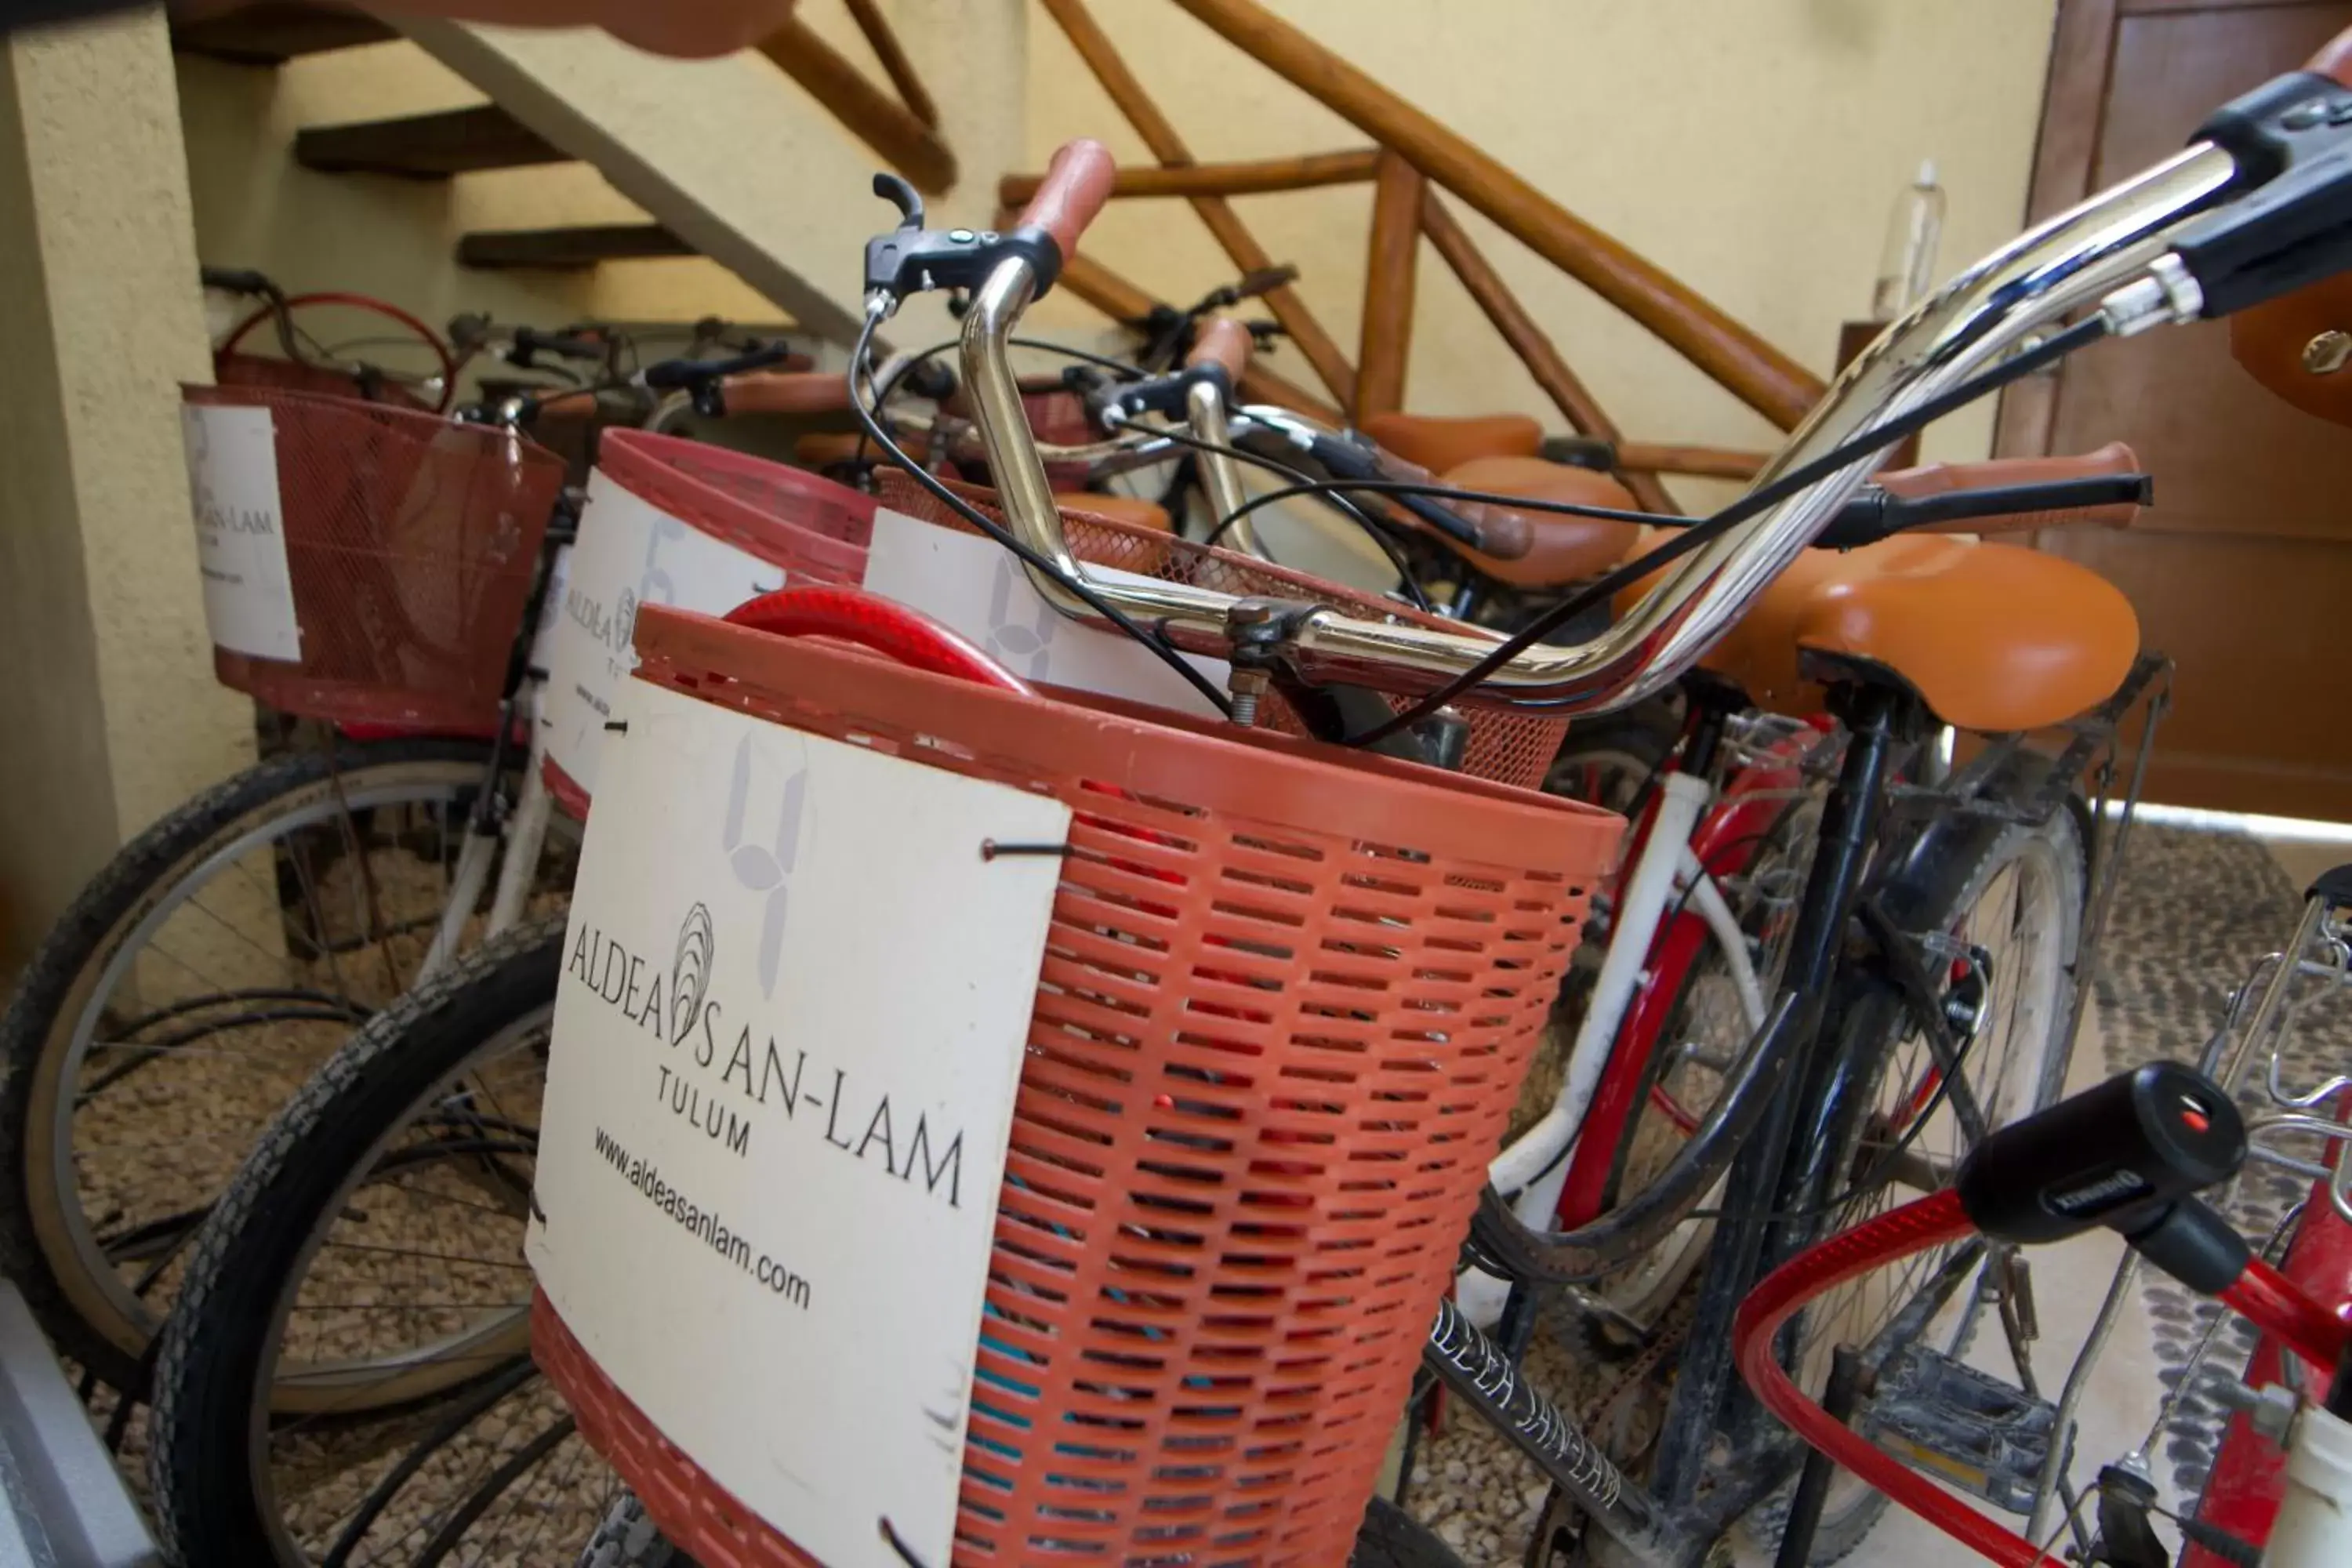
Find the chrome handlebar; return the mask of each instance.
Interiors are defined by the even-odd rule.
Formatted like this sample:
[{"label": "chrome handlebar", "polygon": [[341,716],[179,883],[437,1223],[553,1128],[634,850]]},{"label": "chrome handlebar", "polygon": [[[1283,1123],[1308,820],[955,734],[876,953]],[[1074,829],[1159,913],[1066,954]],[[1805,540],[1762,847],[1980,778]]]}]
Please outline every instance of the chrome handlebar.
[{"label": "chrome handlebar", "polygon": [[[2075,310],[2101,304],[2118,331],[2194,314],[2194,303],[2150,282],[2159,279],[2169,229],[2206,208],[2237,174],[2230,153],[2202,143],[2042,225],[1969,269],[1899,321],[1856,359],[1754,480],[1751,492],[1927,404]],[[1562,717],[1621,708],[1667,687],[1684,674],[1834,517],[1884,454],[1872,455],[1747,520],[1695,551],[1604,633],[1580,646],[1531,647],[1495,672],[1471,701],[1542,708]],[[959,343],[963,378],[1009,529],[1044,559],[1190,652],[1224,656],[1234,596],[1181,584],[1095,578],[1070,553],[1010,363],[1009,340],[1034,292],[1035,275],[1025,258],[1000,262],[974,293]],[[1464,674],[1494,649],[1491,637],[1348,616],[1325,608],[1302,618],[1284,655],[1308,681],[1339,680],[1401,694],[1424,694]],[[1050,574],[1030,567],[1034,585],[1065,616],[1092,621],[1096,614]]]}]

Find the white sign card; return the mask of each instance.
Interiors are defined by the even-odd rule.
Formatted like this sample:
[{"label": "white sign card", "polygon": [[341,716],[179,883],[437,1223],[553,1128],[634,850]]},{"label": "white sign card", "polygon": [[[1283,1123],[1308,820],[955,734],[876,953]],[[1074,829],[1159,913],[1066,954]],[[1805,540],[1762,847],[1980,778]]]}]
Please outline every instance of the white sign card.
[{"label": "white sign card", "polygon": [[288,563],[272,414],[268,408],[183,405],[184,439],[205,613],[211,640],[219,647],[257,658],[295,662],[301,658],[300,635]]},{"label": "white sign card", "polygon": [[[1119,631],[1082,625],[1061,616],[1033,585],[1020,560],[985,536],[940,527],[883,507],[877,510],[864,585],[866,590],[929,614],[1029,680],[1113,695],[1209,718],[1215,710],[1157,656]],[[1227,684],[1230,666],[1221,660],[1183,655],[1220,689]],[[1138,584],[1150,580],[1139,574],[1088,564],[1089,577]]]},{"label": "white sign card", "polygon": [[791,730],[635,679],[624,683],[572,900],[545,1094],[529,1258],[554,1307],[596,1363],[666,1436],[749,1508],[831,1568],[904,1568],[879,1531],[883,1519],[923,1563],[949,1563],[994,1219],[1024,1049],[1061,862],[1055,857],[982,857],[982,841],[1064,843],[1071,812],[1055,800]]},{"label": "white sign card", "polygon": [[649,602],[719,616],[785,584],[785,570],[660,510],[599,470],[593,476],[546,667],[551,674],[541,711],[547,752],[592,797],[612,703],[636,664],[632,639],[636,607]]},{"label": "white sign card", "polygon": [[532,668],[552,671],[559,628],[564,622],[566,589],[570,580],[572,558],[577,544],[567,543],[559,545],[547,567],[547,582],[529,661]]}]

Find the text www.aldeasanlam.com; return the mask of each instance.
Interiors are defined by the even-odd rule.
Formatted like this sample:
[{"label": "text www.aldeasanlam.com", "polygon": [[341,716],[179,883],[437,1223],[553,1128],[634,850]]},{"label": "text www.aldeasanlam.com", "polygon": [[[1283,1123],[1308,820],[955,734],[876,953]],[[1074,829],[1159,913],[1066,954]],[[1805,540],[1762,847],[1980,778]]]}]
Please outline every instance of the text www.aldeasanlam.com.
[{"label": "text www.aldeasanlam.com", "polygon": [[632,1160],[626,1150],[599,1127],[593,1135],[597,1152],[645,1198],[773,1293],[805,1310],[811,1303],[809,1281],[762,1254],[755,1255],[745,1237],[729,1229],[712,1211],[700,1207],[662,1179],[656,1169],[641,1160]]}]

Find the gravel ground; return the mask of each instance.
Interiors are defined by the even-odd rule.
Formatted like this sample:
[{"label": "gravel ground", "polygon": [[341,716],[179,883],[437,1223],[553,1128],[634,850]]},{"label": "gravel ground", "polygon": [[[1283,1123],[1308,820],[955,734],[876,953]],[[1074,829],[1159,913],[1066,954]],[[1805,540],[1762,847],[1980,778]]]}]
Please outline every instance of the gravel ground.
[{"label": "gravel ground", "polygon": [[[267,1123],[366,1015],[397,996],[420,962],[446,889],[442,826],[421,807],[375,811],[365,858],[344,853],[338,829],[323,826],[304,836],[309,857],[297,873],[293,856],[260,850],[222,869],[152,934],[107,1004],[105,1030],[81,1067],[72,1137],[79,1201],[102,1245],[144,1234],[145,1245],[116,1246],[122,1279],[160,1310],[176,1296],[182,1266],[177,1245],[243,1162]],[[542,886],[567,886],[569,874],[560,852],[551,853]],[[541,894],[530,912],[560,905],[560,894]],[[370,910],[384,941],[365,942]]]}]

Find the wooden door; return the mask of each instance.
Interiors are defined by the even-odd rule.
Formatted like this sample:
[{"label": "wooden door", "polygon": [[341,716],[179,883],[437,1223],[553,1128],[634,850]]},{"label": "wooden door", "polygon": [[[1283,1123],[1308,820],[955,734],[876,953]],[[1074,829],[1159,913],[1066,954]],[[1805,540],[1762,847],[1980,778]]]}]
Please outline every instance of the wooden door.
[{"label": "wooden door", "polygon": [[[2352,821],[2352,704],[2341,684],[2343,606],[2352,600],[2352,436],[2280,403],[2231,361],[2226,323],[2201,323],[2096,346],[2074,357],[2055,377],[2014,388],[2001,408],[2000,449],[2007,453],[2081,452],[2119,437],[2135,447],[2157,479],[2157,504],[2132,531],[2048,531],[2037,542],[2095,568],[2129,594],[2142,620],[2145,645],[2177,659],[2177,703],[2161,733],[2149,797],[2179,805]],[[2032,202],[2039,219],[2177,151],[2211,108],[2305,59],[2352,20],[2352,0],[2062,0]]]}]

